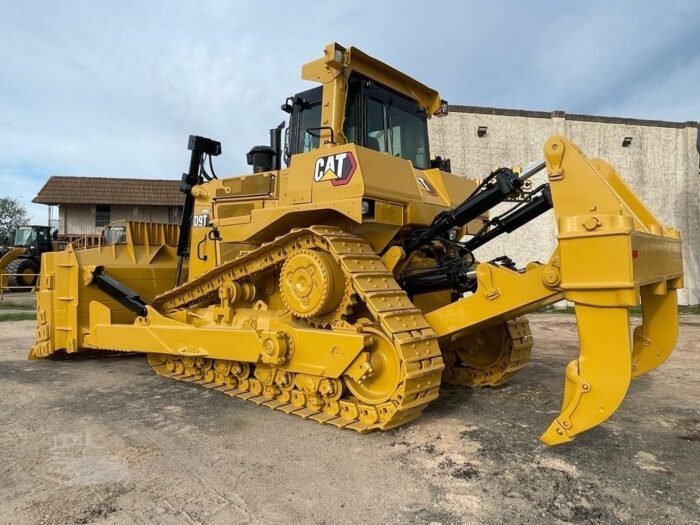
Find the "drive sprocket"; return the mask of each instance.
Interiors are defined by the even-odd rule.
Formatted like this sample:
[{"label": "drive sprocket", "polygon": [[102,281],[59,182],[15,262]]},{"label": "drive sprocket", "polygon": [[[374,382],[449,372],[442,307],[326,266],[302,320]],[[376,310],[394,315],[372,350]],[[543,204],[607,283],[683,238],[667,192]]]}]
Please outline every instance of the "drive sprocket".
[{"label": "drive sprocket", "polygon": [[299,249],[284,261],[280,274],[279,286],[283,302],[295,317],[306,320],[312,326],[325,327],[342,320],[349,314],[355,301],[354,292],[350,281],[333,257],[327,252],[309,249]]}]

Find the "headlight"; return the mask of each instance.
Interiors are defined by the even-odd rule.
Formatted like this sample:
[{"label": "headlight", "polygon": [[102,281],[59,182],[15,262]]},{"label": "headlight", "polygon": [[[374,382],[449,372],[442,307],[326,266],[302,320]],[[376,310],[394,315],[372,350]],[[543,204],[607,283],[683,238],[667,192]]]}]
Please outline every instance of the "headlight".
[{"label": "headlight", "polygon": [[369,201],[365,200],[362,200],[361,207],[361,212],[363,216],[369,214],[371,210],[371,206]]}]

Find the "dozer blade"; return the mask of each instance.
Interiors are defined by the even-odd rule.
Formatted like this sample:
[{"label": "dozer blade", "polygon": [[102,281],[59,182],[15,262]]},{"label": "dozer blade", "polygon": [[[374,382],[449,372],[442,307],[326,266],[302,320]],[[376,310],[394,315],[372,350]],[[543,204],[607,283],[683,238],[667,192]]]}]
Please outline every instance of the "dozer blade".
[{"label": "dozer blade", "polygon": [[577,304],[575,308],[580,345],[580,353],[578,359],[571,361],[566,369],[564,397],[561,412],[540,439],[547,445],[554,445],[571,441],[575,435],[591,428],[606,420],[618,408],[625,396],[631,380],[631,353],[627,307],[600,307]]}]

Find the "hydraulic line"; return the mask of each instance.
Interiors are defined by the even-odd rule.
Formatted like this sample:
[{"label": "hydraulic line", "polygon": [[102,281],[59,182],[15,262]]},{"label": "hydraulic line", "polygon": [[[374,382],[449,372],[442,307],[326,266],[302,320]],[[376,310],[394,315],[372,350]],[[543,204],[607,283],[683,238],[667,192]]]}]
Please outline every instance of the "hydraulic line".
[{"label": "hydraulic line", "polygon": [[475,219],[503,201],[510,195],[520,189],[528,179],[545,168],[545,163],[541,162],[520,175],[507,168],[502,168],[495,171],[485,178],[473,194],[457,207],[439,214],[430,226],[415,232],[404,240],[404,249],[406,253],[410,253],[435,240],[444,236],[451,228],[460,227]]},{"label": "hydraulic line", "polygon": [[545,167],[545,162],[540,162],[519,175],[508,168],[503,168],[493,172],[485,178],[472,195],[458,206],[437,216],[432,225],[427,228],[415,232],[404,240],[404,248],[408,254],[420,248],[429,248],[433,241],[438,241],[448,248],[457,249],[457,254],[444,257],[436,257],[437,266],[431,268],[409,269],[402,273],[400,280],[402,286],[410,295],[414,295],[442,290],[451,289],[456,293],[462,293],[473,290],[475,284],[474,277],[469,270],[474,260],[471,251],[505,232],[509,233],[532,220],[552,207],[551,192],[546,184],[534,191],[540,193],[512,208],[505,214],[486,223],[482,229],[466,243],[451,243],[444,236],[452,228],[462,226],[481,215],[521,188],[526,181]]},{"label": "hydraulic line", "polygon": [[525,204],[517,206],[509,212],[501,216],[490,221],[491,228],[483,233],[479,233],[467,242],[463,243],[465,248],[471,251],[492,240],[503,233],[510,233],[531,221],[552,208],[552,199],[549,185],[543,186],[540,194],[533,197],[530,201]]},{"label": "hydraulic line", "polygon": [[523,184],[518,175],[508,168],[502,168],[488,176],[489,184],[484,184],[461,204],[450,210],[440,213],[429,227],[419,230],[404,240],[404,249],[406,253],[410,253],[420,248],[426,244],[443,236],[453,227],[460,227],[475,219],[501,202],[509,195],[520,188]]}]

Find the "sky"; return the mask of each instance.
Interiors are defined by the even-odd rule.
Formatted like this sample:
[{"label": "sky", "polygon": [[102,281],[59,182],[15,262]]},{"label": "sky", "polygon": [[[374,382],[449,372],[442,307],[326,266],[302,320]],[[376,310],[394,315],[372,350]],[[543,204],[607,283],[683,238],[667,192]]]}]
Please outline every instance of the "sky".
[{"label": "sky", "polygon": [[217,175],[233,175],[246,173],[245,153],[255,144],[267,144],[269,130],[287,117],[278,109],[287,96],[314,86],[300,79],[301,64],[320,57],[327,42],[357,47],[440,91],[441,97],[455,104],[680,121],[700,120],[700,1],[478,1],[310,2],[176,1],[62,2],[25,0],[0,4],[0,196],[18,197],[38,223],[46,223],[47,207],[30,202],[50,175],[62,175],[178,179],[188,165],[187,137],[194,133],[221,140],[223,152],[215,164]]}]

